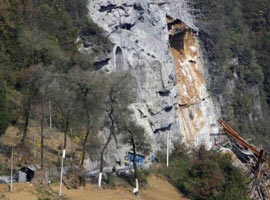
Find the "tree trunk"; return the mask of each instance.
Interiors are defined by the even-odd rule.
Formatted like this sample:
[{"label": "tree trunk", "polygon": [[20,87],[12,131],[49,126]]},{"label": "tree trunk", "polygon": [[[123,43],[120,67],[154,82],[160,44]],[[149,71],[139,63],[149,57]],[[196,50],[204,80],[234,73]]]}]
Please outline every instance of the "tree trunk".
[{"label": "tree trunk", "polygon": [[65,126],[64,139],[64,144],[63,149],[66,149],[67,143],[67,137],[69,125],[69,121],[67,118]]},{"label": "tree trunk", "polygon": [[107,141],[104,146],[101,152],[100,162],[100,166],[99,181],[99,187],[101,188],[102,173],[104,166],[104,155],[105,151],[107,148],[112,138],[113,133],[111,132],[107,140]]},{"label": "tree trunk", "polygon": [[88,137],[90,133],[90,116],[89,112],[87,108],[87,97],[88,89],[84,95],[85,98],[84,103],[84,107],[86,111],[86,113],[85,113],[87,117],[86,128],[87,132],[86,130],[86,135],[83,142],[83,146],[82,157],[80,166],[82,167],[83,166],[86,152],[86,145],[88,138]]},{"label": "tree trunk", "polygon": [[40,141],[41,145],[40,150],[41,155],[40,159],[41,165],[41,169],[43,169],[44,163],[44,132],[43,134],[44,128],[44,102],[42,102],[42,107],[41,122],[40,126],[41,128],[40,132],[41,136],[41,143]]},{"label": "tree trunk", "polygon": [[134,171],[134,176],[136,187],[133,191],[134,194],[137,195],[139,194],[139,188],[138,177],[138,173],[136,159],[136,149],[135,142],[133,136],[130,137],[132,137],[131,140],[132,145],[133,149],[133,161],[132,159]]},{"label": "tree trunk", "polygon": [[73,153],[74,155],[73,148],[73,136],[72,129],[71,127],[70,133],[71,147],[71,167],[73,167]]},{"label": "tree trunk", "polygon": [[23,136],[21,142],[22,146],[25,142],[25,141],[27,133],[28,125],[29,124],[30,112],[32,103],[32,99],[30,96],[29,102],[28,100],[25,116],[25,120],[24,127]]},{"label": "tree trunk", "polygon": [[118,141],[116,135],[117,134],[112,135],[114,136],[114,139],[116,144],[116,148],[119,149],[119,146]]},{"label": "tree trunk", "polygon": [[86,145],[88,138],[88,137],[90,133],[90,131],[88,127],[86,135],[83,142],[83,152],[80,166],[82,167],[84,163],[85,156],[86,150]]},{"label": "tree trunk", "polygon": [[104,162],[104,153],[113,136],[116,137],[114,131],[114,121],[113,114],[114,110],[112,106],[111,105],[111,109],[109,113],[109,117],[111,122],[110,133],[109,137],[108,138],[106,143],[101,152],[100,167],[100,173],[102,174]]},{"label": "tree trunk", "polygon": [[[110,127],[110,134],[101,152],[100,163],[100,167],[99,178],[98,182],[99,188],[101,188],[102,174],[104,166],[104,155],[105,151],[107,148],[113,136],[114,137],[116,138],[114,129],[115,127],[115,123],[113,113],[114,115],[114,110],[112,104],[111,105],[110,112],[108,114],[111,124]],[[111,101],[112,102],[113,102],[112,98]]]}]

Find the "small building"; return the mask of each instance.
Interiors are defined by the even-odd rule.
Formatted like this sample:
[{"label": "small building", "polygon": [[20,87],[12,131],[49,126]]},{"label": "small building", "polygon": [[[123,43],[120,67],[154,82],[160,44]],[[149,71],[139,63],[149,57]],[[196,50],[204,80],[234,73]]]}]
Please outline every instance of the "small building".
[{"label": "small building", "polygon": [[17,181],[18,182],[31,182],[34,177],[35,173],[35,172],[38,168],[37,166],[32,165],[23,167],[19,170],[18,170],[15,176],[15,178]]}]

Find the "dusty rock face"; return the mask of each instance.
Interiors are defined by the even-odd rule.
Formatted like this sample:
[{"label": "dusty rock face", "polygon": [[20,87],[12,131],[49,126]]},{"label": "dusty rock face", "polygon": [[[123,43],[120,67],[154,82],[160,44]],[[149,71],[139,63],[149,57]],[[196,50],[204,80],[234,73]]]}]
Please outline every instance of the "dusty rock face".
[{"label": "dusty rock face", "polygon": [[[170,134],[172,140],[176,140],[182,137],[189,145],[204,143],[209,147],[212,145],[209,134],[211,132],[217,132],[215,122],[216,118],[212,101],[207,92],[203,72],[203,67],[201,63],[200,49],[196,34],[197,30],[193,22],[192,16],[188,13],[188,9],[184,0],[175,1],[175,0],[160,1],[148,0],[91,0],[89,4],[89,15],[93,21],[105,30],[107,35],[115,45],[111,55],[98,63],[104,63],[100,70],[108,71],[129,70],[137,78],[138,96],[137,104],[132,105],[138,122],[143,125],[154,141],[153,147],[156,149],[166,143],[166,134]],[[86,48],[82,47],[81,51],[90,52],[92,47]],[[179,34],[177,32],[183,30],[180,38],[172,36]],[[176,41],[172,41],[173,37]]]},{"label": "dusty rock face", "polygon": [[170,17],[167,17],[167,20],[170,38],[169,39],[171,56],[172,54],[174,61],[174,66],[176,71],[178,94],[179,110],[180,128],[185,140],[187,144],[192,145],[206,144],[209,149],[212,145],[212,138],[208,135],[211,133],[218,133],[218,127],[216,123],[218,111],[215,108],[211,97],[210,97],[206,87],[206,83],[204,75],[204,68],[201,55],[200,48],[196,32],[179,20],[174,20]]}]

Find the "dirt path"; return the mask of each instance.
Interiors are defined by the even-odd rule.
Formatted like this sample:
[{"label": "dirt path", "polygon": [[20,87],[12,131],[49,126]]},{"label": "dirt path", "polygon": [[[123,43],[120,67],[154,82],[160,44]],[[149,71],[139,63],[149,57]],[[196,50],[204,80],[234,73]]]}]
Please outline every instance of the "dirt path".
[{"label": "dirt path", "polygon": [[[87,184],[85,188],[83,188],[76,190],[67,190],[64,186],[63,193],[68,199],[73,200],[139,200],[137,199],[144,200],[189,200],[184,197],[170,184],[163,178],[155,176],[151,176],[148,180],[148,187],[141,192],[140,199],[132,194],[132,187],[120,187],[115,189],[111,189],[99,190],[96,185]],[[8,192],[8,185],[0,185],[0,200],[38,200],[37,193],[34,186],[27,184],[14,184],[14,192],[12,193]],[[51,187],[57,193],[58,189],[58,185],[55,185]]]}]

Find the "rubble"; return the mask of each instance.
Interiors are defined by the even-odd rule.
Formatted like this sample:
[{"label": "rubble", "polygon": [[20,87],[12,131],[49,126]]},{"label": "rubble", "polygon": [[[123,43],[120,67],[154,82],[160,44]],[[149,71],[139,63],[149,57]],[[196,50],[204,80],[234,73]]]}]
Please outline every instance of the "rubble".
[{"label": "rubble", "polygon": [[269,155],[263,149],[259,149],[254,146],[247,143],[241,136],[239,132],[238,132],[222,119],[217,120],[223,128],[221,132],[217,135],[216,140],[216,145],[223,147],[227,147],[231,149],[233,153],[237,156],[238,159],[242,161],[248,169],[248,173],[250,180],[249,185],[251,189],[250,198],[253,200],[266,200],[270,199],[270,162]]},{"label": "rubble", "polygon": [[67,189],[77,189],[82,186],[85,186],[86,180],[86,173],[83,169],[79,169],[73,168],[68,171],[66,176],[63,178],[63,182]]}]

